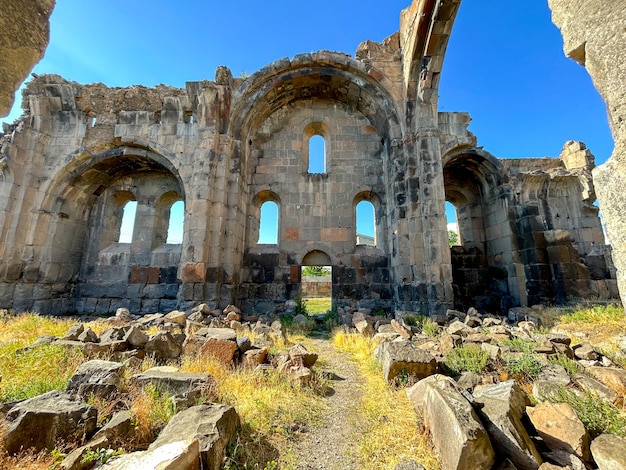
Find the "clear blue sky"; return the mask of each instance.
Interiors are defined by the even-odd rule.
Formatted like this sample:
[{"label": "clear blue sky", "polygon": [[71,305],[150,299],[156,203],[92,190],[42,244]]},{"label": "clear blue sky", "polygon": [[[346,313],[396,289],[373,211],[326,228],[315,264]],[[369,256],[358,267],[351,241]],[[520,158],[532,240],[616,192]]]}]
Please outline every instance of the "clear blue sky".
[{"label": "clear blue sky", "polygon": [[[359,42],[368,39],[379,41],[399,29],[399,11],[410,4],[410,0],[359,0],[296,2],[283,0],[226,2],[153,0],[58,0],[51,21],[51,41],[45,57],[33,71],[39,74],[56,73],[80,83],[102,82],[110,86],[155,85],[160,83],[180,87],[187,81],[213,79],[217,65],[227,65],[235,76],[253,72],[273,61],[300,53],[326,49],[353,54]],[[583,140],[596,156],[596,163],[605,162],[613,147],[604,105],[585,70],[563,55],[561,35],[551,22],[546,0],[530,1],[463,0],[454,28],[443,70],[440,88],[440,108],[444,111],[468,111],[473,119],[470,129],[477,135],[479,144],[497,157],[528,157],[557,156],[566,140]],[[17,110],[4,120],[11,122],[21,113]]]}]

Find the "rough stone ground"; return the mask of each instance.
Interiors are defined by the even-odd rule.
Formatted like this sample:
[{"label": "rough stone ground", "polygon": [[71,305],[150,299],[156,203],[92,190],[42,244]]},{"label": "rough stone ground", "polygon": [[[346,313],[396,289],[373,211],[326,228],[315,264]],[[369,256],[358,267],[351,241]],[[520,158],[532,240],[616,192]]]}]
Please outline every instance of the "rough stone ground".
[{"label": "rough stone ground", "polygon": [[298,440],[296,447],[292,448],[297,470],[346,470],[360,468],[357,461],[356,450],[357,439],[360,434],[358,423],[358,406],[362,392],[362,380],[355,365],[346,354],[335,351],[329,340],[323,339],[313,339],[306,344],[309,351],[317,353],[323,365],[322,370],[330,373],[330,379],[329,384],[332,389],[327,398],[328,409],[320,425],[303,434]]}]

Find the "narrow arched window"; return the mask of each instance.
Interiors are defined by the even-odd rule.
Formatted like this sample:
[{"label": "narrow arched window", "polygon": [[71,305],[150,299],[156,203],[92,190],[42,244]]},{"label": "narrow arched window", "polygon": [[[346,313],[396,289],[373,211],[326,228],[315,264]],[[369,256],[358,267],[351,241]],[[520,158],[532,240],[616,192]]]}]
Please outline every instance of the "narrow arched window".
[{"label": "narrow arched window", "polygon": [[260,209],[260,216],[259,233],[258,244],[278,244],[278,205],[272,201],[268,201],[263,203]]},{"label": "narrow arched window", "polygon": [[134,227],[137,207],[137,201],[129,201],[124,205],[123,212],[121,222],[118,243],[131,243],[132,241]]},{"label": "narrow arched window", "polygon": [[324,137],[320,135],[312,135],[309,140],[309,152],[308,173],[326,173],[326,146]]},{"label": "narrow arched window", "polygon": [[356,245],[376,245],[375,234],[375,214],[374,205],[368,201],[360,201],[356,206]]},{"label": "narrow arched window", "polygon": [[169,244],[182,244],[184,221],[184,201],[176,201],[170,208],[169,219],[166,243]]},{"label": "narrow arched window", "polygon": [[449,246],[461,245],[461,241],[459,231],[459,227],[457,215],[457,210],[455,206],[450,202],[446,200],[445,207],[446,223],[447,227]]}]

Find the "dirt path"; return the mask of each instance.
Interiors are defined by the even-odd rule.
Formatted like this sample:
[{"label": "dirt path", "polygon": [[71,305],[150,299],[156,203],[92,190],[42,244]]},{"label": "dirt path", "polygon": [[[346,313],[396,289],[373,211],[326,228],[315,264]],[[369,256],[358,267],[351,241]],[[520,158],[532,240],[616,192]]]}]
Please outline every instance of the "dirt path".
[{"label": "dirt path", "polygon": [[330,372],[330,386],[333,390],[327,398],[329,409],[324,417],[321,425],[302,435],[297,444],[292,450],[295,457],[297,470],[345,470],[361,468],[357,465],[356,448],[356,437],[359,433],[355,410],[358,406],[362,392],[361,387],[361,380],[355,364],[349,360],[347,355],[337,352],[328,340],[320,339],[314,339],[306,346],[310,351],[319,354],[319,359],[325,363],[321,370],[325,372]]}]

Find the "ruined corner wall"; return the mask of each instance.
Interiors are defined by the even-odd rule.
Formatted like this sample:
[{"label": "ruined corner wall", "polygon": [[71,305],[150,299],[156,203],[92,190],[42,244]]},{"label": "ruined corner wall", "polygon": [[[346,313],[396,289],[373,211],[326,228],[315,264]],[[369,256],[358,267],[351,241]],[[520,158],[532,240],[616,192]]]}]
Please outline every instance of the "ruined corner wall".
[{"label": "ruined corner wall", "polygon": [[626,218],[623,211],[626,206],[626,193],[623,189],[626,185],[626,34],[624,34],[624,24],[626,20],[626,4],[622,2],[608,2],[597,0],[549,0],[553,22],[560,28],[564,41],[564,51],[566,55],[585,67],[606,103],[615,145],[613,153],[609,160],[593,172],[607,233],[612,245],[614,259],[617,270],[617,279],[623,302],[626,302]]},{"label": "ruined corner wall", "polygon": [[13,104],[15,92],[35,65],[43,56],[49,40],[49,19],[55,4],[55,0],[4,0],[0,9],[0,117],[8,114]]}]

